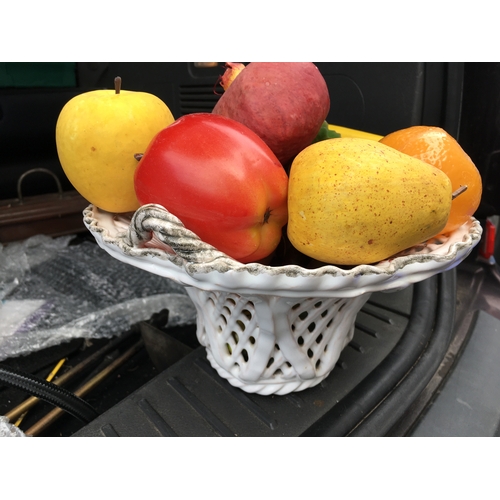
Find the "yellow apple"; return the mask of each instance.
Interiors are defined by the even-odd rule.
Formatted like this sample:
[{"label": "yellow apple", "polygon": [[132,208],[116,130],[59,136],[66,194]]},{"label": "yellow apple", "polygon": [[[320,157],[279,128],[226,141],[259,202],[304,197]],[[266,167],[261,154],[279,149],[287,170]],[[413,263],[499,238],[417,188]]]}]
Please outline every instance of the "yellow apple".
[{"label": "yellow apple", "polygon": [[115,80],[115,90],[96,90],[83,93],[71,99],[62,109],[56,124],[56,142],[59,159],[65,173],[75,189],[88,201],[103,210],[119,213],[133,211],[140,206],[134,191],[134,173],[138,163],[134,155],[143,153],[150,142],[158,132],[174,122],[174,118],[169,108],[162,100],[150,93],[120,90],[121,80],[118,76]]}]

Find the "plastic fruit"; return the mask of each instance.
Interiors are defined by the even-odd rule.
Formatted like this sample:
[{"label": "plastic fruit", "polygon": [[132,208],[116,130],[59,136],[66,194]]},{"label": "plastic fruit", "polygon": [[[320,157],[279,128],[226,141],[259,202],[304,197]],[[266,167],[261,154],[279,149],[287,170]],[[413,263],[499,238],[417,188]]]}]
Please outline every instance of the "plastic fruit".
[{"label": "plastic fruit", "polygon": [[255,262],[270,256],[281,240],[282,228],[287,222],[287,196],[288,178],[284,169],[270,148],[253,132],[241,123],[222,116],[208,113],[193,113],[184,116],[157,134],[146,150],[135,173],[135,190],[141,204],[158,203],[181,220],[185,227],[193,232],[204,241],[242,263]]},{"label": "plastic fruit", "polygon": [[119,77],[116,90],[96,90],[80,94],[69,101],[63,108],[58,118],[56,129],[56,142],[59,159],[66,175],[76,190],[91,203],[104,210],[118,213],[136,210],[140,205],[135,194],[133,178],[138,163],[134,155],[145,151],[149,143],[158,132],[172,123],[175,119],[166,104],[157,97],[149,93],[121,90]]},{"label": "plastic fruit", "polygon": [[453,231],[469,220],[476,211],[480,204],[482,192],[482,183],[480,174],[475,165],[456,140],[443,129],[438,127],[424,126],[415,126],[396,131],[382,138],[380,142],[437,167],[448,175],[451,181],[454,192],[462,186],[467,186],[467,189],[453,200],[449,219],[442,233],[448,233]]},{"label": "plastic fruit", "polygon": [[222,85],[226,90],[213,108],[213,113],[231,118],[244,124],[262,138],[275,154],[283,165],[287,164],[298,152],[312,143],[328,114],[330,107],[330,99],[327,85],[318,68],[311,62],[252,62],[246,66],[228,62],[226,72],[222,78]]},{"label": "plastic fruit", "polygon": [[400,251],[425,241],[437,234],[443,229],[448,218],[452,201],[451,181],[442,171],[428,164],[404,154],[377,141],[358,138],[339,138],[321,141],[308,147],[298,154],[292,163],[290,172],[288,202],[289,217],[287,229],[289,240],[296,249],[306,255],[322,262],[340,265],[370,264],[390,257]]}]

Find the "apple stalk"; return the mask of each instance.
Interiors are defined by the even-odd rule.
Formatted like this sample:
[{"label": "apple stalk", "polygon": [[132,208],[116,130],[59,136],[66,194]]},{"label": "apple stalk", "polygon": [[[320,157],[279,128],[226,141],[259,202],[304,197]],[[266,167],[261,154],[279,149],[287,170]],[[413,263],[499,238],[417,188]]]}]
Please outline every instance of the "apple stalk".
[{"label": "apple stalk", "polygon": [[121,89],[121,85],[122,81],[121,77],[117,76],[116,78],[115,76],[114,82],[115,94],[120,94]]}]

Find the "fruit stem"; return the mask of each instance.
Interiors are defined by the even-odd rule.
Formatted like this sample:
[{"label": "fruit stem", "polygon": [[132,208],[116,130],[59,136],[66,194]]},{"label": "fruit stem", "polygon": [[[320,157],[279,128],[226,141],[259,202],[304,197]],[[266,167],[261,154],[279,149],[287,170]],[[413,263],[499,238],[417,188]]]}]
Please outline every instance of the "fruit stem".
[{"label": "fruit stem", "polygon": [[467,190],[467,185],[462,185],[456,190],[452,193],[452,200],[453,200],[459,196],[461,194]]},{"label": "fruit stem", "polygon": [[115,90],[115,94],[120,94],[121,86],[121,77],[117,76],[116,78],[115,76],[114,82]]},{"label": "fruit stem", "polygon": [[240,63],[225,62],[226,71],[221,78],[221,85],[226,92],[234,80],[245,67],[245,64]]},{"label": "fruit stem", "polygon": [[267,208],[264,214],[263,223],[264,224],[268,223],[271,213],[272,212],[270,208]]}]

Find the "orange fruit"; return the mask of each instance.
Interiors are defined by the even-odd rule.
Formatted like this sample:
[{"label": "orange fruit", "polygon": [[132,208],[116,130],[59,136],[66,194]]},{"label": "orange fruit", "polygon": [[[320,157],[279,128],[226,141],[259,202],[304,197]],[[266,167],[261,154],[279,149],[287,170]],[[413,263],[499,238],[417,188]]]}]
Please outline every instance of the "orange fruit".
[{"label": "orange fruit", "polygon": [[467,189],[453,200],[449,217],[446,225],[441,233],[445,234],[453,231],[468,221],[478,208],[481,200],[482,190],[482,182],[480,174],[475,165],[456,140],[442,128],[429,126],[414,126],[393,132],[382,138],[380,142],[411,156],[415,157],[440,169],[451,179],[453,193],[462,186],[467,186]]}]

